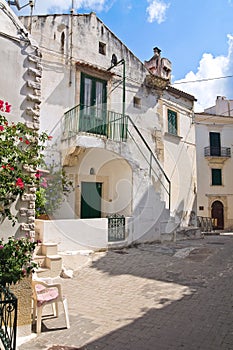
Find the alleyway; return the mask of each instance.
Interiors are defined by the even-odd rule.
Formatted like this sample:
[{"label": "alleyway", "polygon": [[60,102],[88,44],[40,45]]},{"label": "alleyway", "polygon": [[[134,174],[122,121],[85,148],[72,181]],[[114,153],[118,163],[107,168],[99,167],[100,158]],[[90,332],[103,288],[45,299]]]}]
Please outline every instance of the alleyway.
[{"label": "alleyway", "polygon": [[45,349],[58,350],[80,349],[85,350],[193,350],[229,350],[233,348],[233,236],[209,236],[201,240],[185,241],[163,245],[157,244],[140,246],[136,248],[94,254],[87,264],[74,273],[74,279],[62,279],[64,293],[68,297],[71,327],[68,331],[62,314],[58,319],[47,318],[43,323],[41,335],[19,346],[19,350],[41,350]]}]

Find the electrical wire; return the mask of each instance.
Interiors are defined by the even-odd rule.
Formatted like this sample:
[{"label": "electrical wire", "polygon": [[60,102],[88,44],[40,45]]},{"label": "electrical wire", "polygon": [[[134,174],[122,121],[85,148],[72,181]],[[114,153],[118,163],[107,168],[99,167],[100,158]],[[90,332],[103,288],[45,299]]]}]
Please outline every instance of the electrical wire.
[{"label": "electrical wire", "polygon": [[228,78],[232,78],[233,76],[233,75],[228,75],[230,76],[226,76],[211,78],[206,78],[195,80],[185,81],[179,82],[175,82],[170,85],[186,84],[189,83],[203,82],[207,81],[216,80]]}]

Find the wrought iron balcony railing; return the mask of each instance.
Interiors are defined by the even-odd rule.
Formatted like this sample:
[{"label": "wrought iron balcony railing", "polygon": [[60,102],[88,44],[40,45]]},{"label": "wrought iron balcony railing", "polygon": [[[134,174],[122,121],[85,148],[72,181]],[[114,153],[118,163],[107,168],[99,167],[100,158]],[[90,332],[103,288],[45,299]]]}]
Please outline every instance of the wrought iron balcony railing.
[{"label": "wrought iron balcony railing", "polygon": [[17,298],[7,289],[1,285],[0,286],[0,325],[1,323],[0,330],[0,338],[4,349],[9,350],[15,350],[16,348],[16,334],[17,312]]},{"label": "wrought iron balcony railing", "polygon": [[116,141],[125,141],[127,138],[127,117],[117,112],[109,111],[104,108],[97,108],[91,105],[90,107],[78,105],[68,111],[64,114],[63,131],[63,139],[67,139],[76,135],[81,132],[91,133],[98,135],[105,136]]},{"label": "wrought iron balcony railing", "polygon": [[231,148],[229,147],[205,147],[204,150],[204,156],[207,157],[221,157],[230,158],[231,156]]}]

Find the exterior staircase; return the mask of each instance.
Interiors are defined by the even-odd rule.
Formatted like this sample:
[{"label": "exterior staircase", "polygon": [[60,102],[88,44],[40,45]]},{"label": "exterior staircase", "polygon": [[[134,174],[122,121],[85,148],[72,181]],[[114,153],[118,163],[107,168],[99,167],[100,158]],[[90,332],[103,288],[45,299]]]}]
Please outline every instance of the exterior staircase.
[{"label": "exterior staircase", "polygon": [[[201,230],[197,227],[181,227],[181,220],[172,216],[170,211],[171,207],[171,185],[170,180],[164,170],[157,157],[141,132],[130,116],[110,111],[106,111],[106,123],[107,127],[100,129],[98,125],[93,124],[91,130],[88,125],[84,128],[85,123],[80,124],[80,119],[84,118],[80,104],[66,112],[63,117],[53,130],[59,129],[59,138],[61,137],[60,130],[63,130],[62,137],[59,142],[64,145],[61,147],[65,150],[69,148],[70,138],[80,135],[77,145],[82,145],[82,133],[90,133],[98,138],[105,136],[107,140],[104,144],[105,149],[118,153],[130,163],[136,174],[138,173],[138,181],[148,189],[146,195],[150,199],[150,203],[146,202],[143,197],[137,209],[135,208],[133,221],[134,223],[132,230],[134,233],[133,241],[138,243],[145,242],[150,242],[154,240],[166,241],[197,238],[201,237]],[[96,108],[90,107],[90,113],[96,112]],[[141,231],[146,233],[141,236]],[[100,143],[98,147],[103,146]]]},{"label": "exterior staircase", "polygon": [[39,243],[35,251],[33,260],[38,264],[38,269],[36,269],[37,276],[40,278],[49,277],[53,278],[59,276],[62,270],[62,257],[58,254],[57,249],[57,243]]}]

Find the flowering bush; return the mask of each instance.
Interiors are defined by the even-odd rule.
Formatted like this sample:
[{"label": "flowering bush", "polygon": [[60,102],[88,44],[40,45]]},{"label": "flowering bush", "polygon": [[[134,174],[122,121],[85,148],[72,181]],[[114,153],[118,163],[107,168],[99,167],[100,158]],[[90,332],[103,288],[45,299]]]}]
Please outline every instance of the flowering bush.
[{"label": "flowering bush", "polygon": [[38,168],[43,162],[43,154],[40,152],[45,148],[44,143],[51,138],[46,133],[38,134],[37,131],[28,128],[24,123],[18,122],[17,124],[8,122],[4,116],[0,116],[0,184],[1,182],[0,191],[0,213],[3,219],[7,216],[10,221],[11,219],[14,226],[16,219],[11,212],[11,204],[16,200],[17,196],[22,194],[30,186],[35,186],[35,174]]},{"label": "flowering bush", "polygon": [[5,286],[14,283],[14,284],[20,280],[24,277],[29,276],[31,272],[33,272],[37,265],[36,263],[32,261],[33,253],[37,243],[32,241],[28,238],[21,238],[17,239],[10,237],[6,243],[0,238],[0,284]]},{"label": "flowering bush", "polygon": [[37,172],[36,175],[38,179],[38,187],[36,193],[36,218],[43,214],[50,216],[57,210],[61,207],[63,200],[64,202],[64,197],[68,195],[73,189],[72,180],[71,182],[63,170],[58,169],[54,166],[49,166],[47,173],[40,171]]}]

